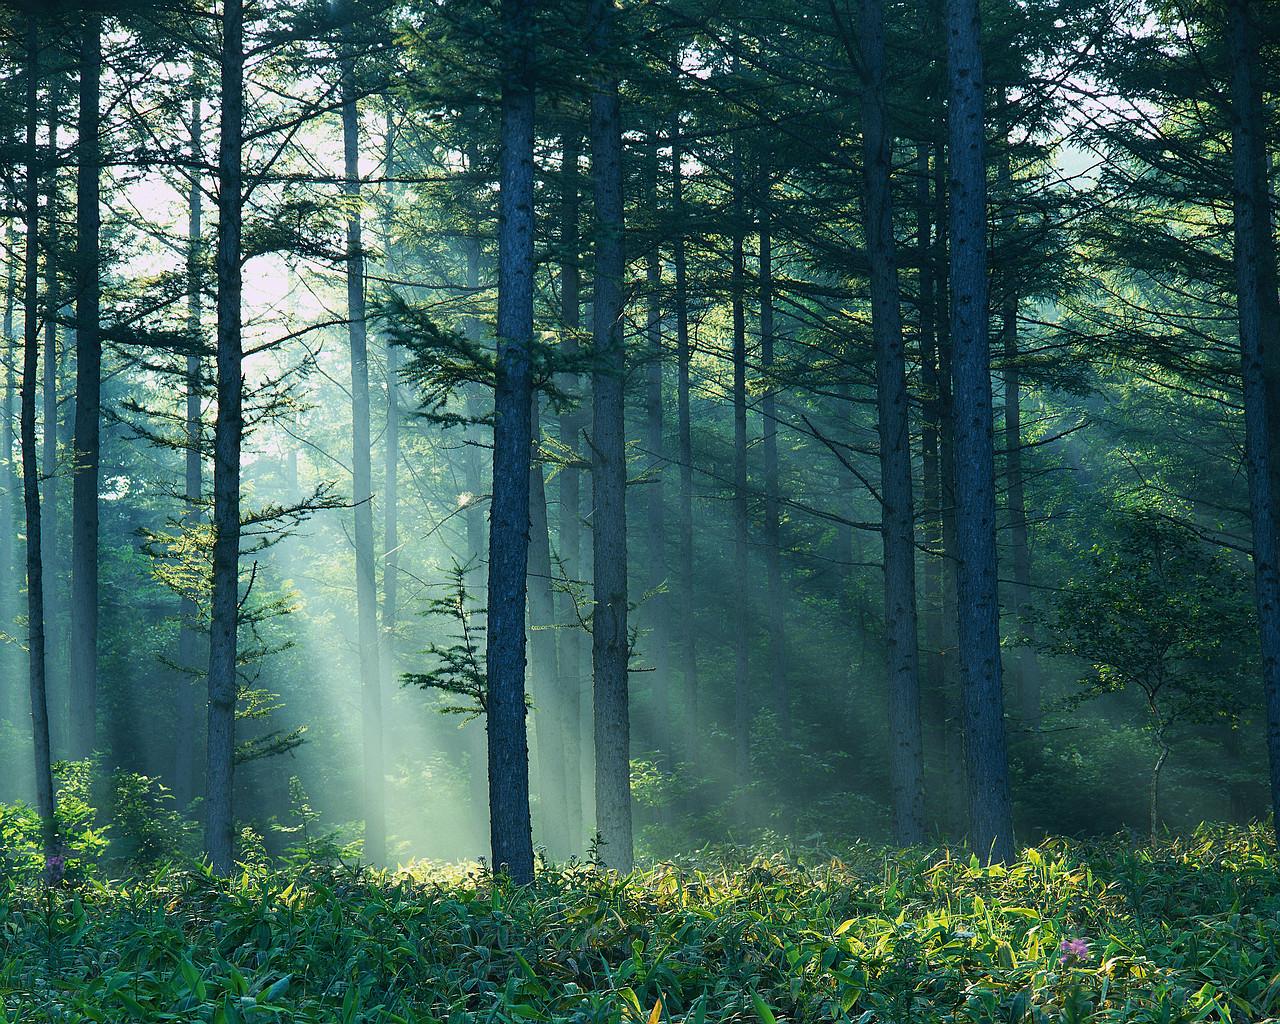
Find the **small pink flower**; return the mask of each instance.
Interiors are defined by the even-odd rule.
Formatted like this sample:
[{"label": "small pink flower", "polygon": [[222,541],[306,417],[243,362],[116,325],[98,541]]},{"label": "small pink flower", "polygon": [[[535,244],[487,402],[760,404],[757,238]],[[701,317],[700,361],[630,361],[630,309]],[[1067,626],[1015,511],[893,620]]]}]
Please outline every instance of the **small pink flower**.
[{"label": "small pink flower", "polygon": [[1087,961],[1089,956],[1089,947],[1087,941],[1080,938],[1074,939],[1064,939],[1060,945],[1060,965],[1065,966],[1070,966]]}]

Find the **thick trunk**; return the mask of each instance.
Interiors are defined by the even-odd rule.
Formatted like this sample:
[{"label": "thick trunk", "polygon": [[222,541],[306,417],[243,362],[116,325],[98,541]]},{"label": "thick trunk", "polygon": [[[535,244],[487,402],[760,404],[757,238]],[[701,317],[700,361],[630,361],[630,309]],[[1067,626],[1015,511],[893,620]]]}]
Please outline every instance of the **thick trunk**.
[{"label": "thick trunk", "polygon": [[886,117],[885,82],[884,0],[863,0],[861,26],[863,75],[863,155],[867,252],[871,269],[870,285],[876,370],[884,571],[884,608],[889,717],[890,771],[894,835],[900,845],[921,843],[925,836],[914,557],[914,519],[908,399],[891,192],[892,140]]},{"label": "thick trunk", "polygon": [[378,616],[372,504],[370,406],[362,231],[362,219],[358,205],[360,198],[358,105],[351,23],[344,25],[341,58],[342,117],[344,144],[344,195],[351,206],[347,221],[346,283],[351,370],[354,528],[358,649],[361,694],[363,755],[364,859],[379,865],[385,858],[386,837],[383,754],[383,705],[378,649]]},{"label": "thick trunk", "polygon": [[499,223],[499,277],[492,497],[490,514],[487,671],[488,687],[487,726],[492,866],[522,884],[533,881],[525,695],[525,615],[529,541],[531,381],[530,354],[533,308],[534,62],[532,36],[535,9],[532,0],[503,0],[501,11],[504,52],[502,79]]},{"label": "thick trunk", "polygon": [[[186,358],[184,512],[184,530],[194,530],[198,526],[203,485],[202,362],[203,337],[201,329],[201,256],[203,245],[203,196],[198,168],[203,152],[202,87],[196,78],[192,85],[190,141],[193,164],[188,199],[188,227],[186,261],[187,285],[187,328],[189,351]],[[180,609],[178,700],[178,735],[195,738],[197,717],[196,690],[194,685],[195,667],[199,661],[202,634],[198,622],[198,606],[193,598],[182,597]],[[196,795],[195,774],[195,754],[191,743],[178,743],[175,754],[174,792],[179,806],[187,806]]]},{"label": "thick trunk", "polygon": [[214,434],[213,528],[212,579],[208,696],[205,846],[214,871],[224,876],[232,870],[234,849],[233,790],[237,677],[240,517],[240,464],[243,435],[241,306],[242,274],[241,236],[243,195],[241,154],[243,130],[243,0],[225,0],[223,16],[223,49],[220,81],[221,110],[218,168],[218,223],[215,267],[217,283],[216,374],[217,410]]},{"label": "thick trunk", "polygon": [[686,241],[684,233],[683,180],[679,113],[671,125],[672,171],[672,213],[675,235],[673,239],[674,304],[677,357],[677,413],[679,478],[678,517],[678,580],[677,584],[680,628],[679,651],[687,702],[685,754],[691,759],[696,756],[702,727],[697,658],[697,634],[694,620],[693,517],[693,456],[690,402],[690,372],[691,352],[689,328]]},{"label": "thick trunk", "polygon": [[731,280],[732,343],[733,471],[733,562],[736,585],[732,587],[731,614],[734,654],[733,766],[736,785],[746,787],[751,783],[750,734],[752,719],[749,673],[750,612],[748,599],[749,559],[749,538],[747,450],[746,349],[744,258],[745,213],[743,207],[741,159],[735,142],[733,154],[733,172]]},{"label": "thick trunk", "polygon": [[[558,619],[560,625],[558,659],[564,692],[562,730],[565,743],[567,846],[572,853],[578,851],[583,840],[582,723],[583,693],[588,672],[586,643],[578,619],[578,609],[568,581],[582,579],[581,471],[568,465],[558,473],[560,504],[558,534],[560,566],[568,579],[561,592]],[[566,360],[575,360],[579,352],[578,332],[581,328],[581,284],[579,220],[580,212],[579,164],[581,137],[577,127],[563,135],[562,196],[560,233],[561,253],[561,317],[564,331],[561,347]],[[572,459],[578,457],[584,416],[580,407],[561,412],[558,425],[560,440]],[[582,384],[578,373],[564,373],[561,379],[564,392],[572,394]]]},{"label": "thick trunk", "polygon": [[40,42],[35,14],[28,14],[26,28],[27,100],[26,147],[24,310],[24,342],[20,421],[24,501],[27,536],[28,645],[29,675],[37,811],[42,823],[43,850],[47,859],[58,853],[50,748],[49,721],[46,688],[46,652],[41,520],[40,472],[36,455],[36,398],[39,346],[37,311],[39,242],[38,219],[39,152],[37,141],[37,85],[39,73]]},{"label": "thick trunk", "polygon": [[596,822],[606,864],[626,874],[634,866],[629,754],[627,559],[625,497],[626,483],[624,401],[623,277],[625,273],[621,118],[618,80],[613,75],[615,0],[592,0],[589,11],[593,56],[600,66],[592,86],[590,129],[596,227],[596,259],[592,326],[595,357],[593,370],[592,465],[593,510],[592,521],[594,601],[592,647],[596,776]]},{"label": "thick trunk", "polygon": [[80,57],[77,196],[76,317],[76,399],[72,513],[71,662],[71,755],[76,758],[86,758],[94,751],[97,697],[98,576],[101,346],[99,331],[100,277],[99,230],[100,165],[99,118],[101,47],[101,16],[92,12],[85,16]]},{"label": "thick trunk", "polygon": [[1280,838],[1280,553],[1276,537],[1280,519],[1280,467],[1277,463],[1276,437],[1280,432],[1280,301],[1277,297],[1276,256],[1270,213],[1259,58],[1257,12],[1248,0],[1228,0],[1227,32],[1231,65],[1234,244],[1245,413],[1246,463],[1249,482],[1255,578],[1255,600],[1259,622],[1273,826]]},{"label": "thick trunk", "polygon": [[759,325],[761,343],[761,364],[766,383],[762,397],[763,460],[764,480],[763,534],[766,562],[766,592],[771,704],[784,740],[790,740],[792,731],[791,696],[787,663],[785,613],[786,603],[782,579],[778,441],[775,381],[775,342],[774,287],[772,271],[771,199],[772,183],[771,172],[767,158],[762,159],[759,210]]},{"label": "thick trunk", "polygon": [[956,527],[958,632],[970,816],[970,840],[979,855],[1001,863],[1012,859],[1014,848],[1003,705],[996,561],[993,426],[987,307],[986,189],[984,148],[983,70],[978,0],[946,0],[949,94],[948,117],[951,190],[950,231],[952,249],[950,265],[953,345],[953,403],[956,458]]}]

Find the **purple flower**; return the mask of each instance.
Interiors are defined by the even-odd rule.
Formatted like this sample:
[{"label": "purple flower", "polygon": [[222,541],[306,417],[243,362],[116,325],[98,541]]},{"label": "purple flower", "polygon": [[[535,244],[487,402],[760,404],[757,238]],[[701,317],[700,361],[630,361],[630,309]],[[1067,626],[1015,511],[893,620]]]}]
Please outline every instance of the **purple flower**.
[{"label": "purple flower", "polygon": [[1087,941],[1081,938],[1065,939],[1060,943],[1060,965],[1065,966],[1070,966],[1088,961],[1089,953],[1089,947]]},{"label": "purple flower", "polygon": [[61,881],[65,876],[65,871],[66,859],[64,855],[58,854],[47,856],[45,864],[46,873],[50,883],[56,884]]}]

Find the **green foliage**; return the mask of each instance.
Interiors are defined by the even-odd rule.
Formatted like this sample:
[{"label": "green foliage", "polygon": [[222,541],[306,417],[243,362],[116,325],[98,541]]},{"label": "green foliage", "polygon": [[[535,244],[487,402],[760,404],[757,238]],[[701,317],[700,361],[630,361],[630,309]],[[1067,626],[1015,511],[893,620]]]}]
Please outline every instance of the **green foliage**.
[{"label": "green foliage", "polygon": [[137,884],[54,892],[10,876],[8,900],[1,910],[0,1006],[20,1019],[49,1021],[390,1022],[747,1022],[826,1021],[1209,1022],[1262,1021],[1280,1016],[1280,879],[1274,850],[1259,829],[1208,829],[1137,852],[1120,843],[1086,846],[1059,840],[1028,851],[1010,867],[984,867],[968,857],[855,848],[842,859],[816,854],[809,861],[765,855],[733,866],[715,857],[663,865],[625,880],[589,867],[542,871],[531,888],[495,886],[489,874],[417,867],[392,875],[316,865],[275,873],[254,865],[227,882],[200,871],[162,871]]}]

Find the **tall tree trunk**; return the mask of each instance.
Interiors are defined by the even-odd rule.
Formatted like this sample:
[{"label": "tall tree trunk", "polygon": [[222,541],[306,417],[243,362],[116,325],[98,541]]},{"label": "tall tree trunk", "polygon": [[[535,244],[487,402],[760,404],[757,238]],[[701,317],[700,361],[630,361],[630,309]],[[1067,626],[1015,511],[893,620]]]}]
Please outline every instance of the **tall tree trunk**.
[{"label": "tall tree trunk", "polygon": [[1245,410],[1246,462],[1249,482],[1255,578],[1255,600],[1259,622],[1273,826],[1280,842],[1280,552],[1276,543],[1280,519],[1280,471],[1275,440],[1280,432],[1280,301],[1277,297],[1275,243],[1271,224],[1258,37],[1258,11],[1249,0],[1227,0],[1227,33],[1231,66],[1234,243]]},{"label": "tall tree trunk", "polygon": [[894,836],[899,845],[920,844],[925,836],[914,556],[914,518],[909,413],[891,190],[892,135],[887,122],[885,84],[884,0],[862,0],[861,35],[863,75],[863,156],[867,252],[871,269],[870,283],[876,371],[884,569],[884,607],[889,717],[890,763]]},{"label": "tall tree trunk", "polygon": [[687,721],[686,756],[693,758],[699,748],[699,737],[702,724],[697,665],[697,634],[694,620],[695,588],[693,561],[693,454],[690,403],[690,374],[691,352],[688,311],[688,292],[680,117],[678,111],[672,118],[671,135],[674,296],[673,300],[676,328],[677,366],[677,415],[679,476],[678,517],[678,581],[680,630],[679,649],[687,703]]},{"label": "tall tree trunk", "polygon": [[[193,73],[189,131],[192,161],[188,198],[188,225],[186,258],[188,351],[185,370],[184,529],[190,531],[198,528],[203,489],[202,354],[204,343],[201,321],[203,226],[203,195],[199,170],[203,154],[203,89],[197,71]],[[195,738],[197,719],[195,668],[200,658],[201,636],[198,619],[198,605],[192,597],[183,596],[180,607],[178,702],[177,720],[179,736]],[[196,797],[195,754],[189,742],[179,742],[176,747],[174,791],[179,806],[185,807]]]},{"label": "tall tree trunk", "polygon": [[[646,254],[646,330],[647,342],[645,404],[646,444],[651,465],[649,484],[646,488],[647,563],[649,567],[649,615],[653,634],[650,644],[653,666],[653,708],[654,738],[665,761],[671,753],[670,732],[661,726],[669,720],[669,640],[668,597],[662,591],[667,575],[664,477],[665,473],[663,387],[664,360],[661,311],[662,261],[659,240],[655,235]],[[646,172],[652,216],[656,217],[658,205],[658,138],[655,132],[651,137]]]},{"label": "tall tree trunk", "polygon": [[53,692],[54,713],[51,718],[52,741],[57,749],[64,750],[69,730],[69,705],[63,638],[65,609],[60,583],[63,538],[58,451],[58,411],[59,319],[62,301],[59,279],[59,160],[57,142],[61,111],[63,78],[61,70],[55,70],[48,92],[48,111],[49,159],[47,165],[47,186],[45,261],[45,302],[42,401],[42,450],[41,469],[44,482],[42,501],[42,562],[45,574],[45,630],[53,639],[45,655],[47,676]]},{"label": "tall tree trunk", "polygon": [[492,499],[490,517],[487,673],[488,683],[488,751],[492,865],[523,885],[533,880],[525,695],[525,615],[529,541],[530,471],[532,300],[534,214],[533,205],[534,86],[533,0],[502,0],[501,13],[504,52],[502,78],[499,231],[498,357],[495,399]]},{"label": "tall tree trunk", "polygon": [[784,740],[790,740],[792,732],[791,697],[786,648],[785,607],[781,566],[781,524],[777,416],[775,382],[775,341],[774,286],[772,270],[771,170],[767,154],[761,160],[759,210],[759,308],[762,370],[765,379],[762,399],[764,484],[763,537],[765,549],[771,703]]},{"label": "tall tree trunk", "polygon": [[213,542],[207,741],[205,848],[215,872],[224,876],[232,870],[234,849],[233,789],[237,687],[240,515],[240,464],[243,435],[241,304],[242,282],[241,242],[243,193],[242,164],[244,59],[243,44],[243,0],[224,0],[220,94],[221,104],[218,175],[218,225],[215,267],[217,280],[216,415],[214,437]]},{"label": "tall tree trunk", "polygon": [[531,402],[531,458],[529,468],[530,531],[528,596],[532,689],[535,696],[536,712],[534,720],[537,740],[543,825],[546,830],[545,844],[554,857],[564,857],[570,852],[566,844],[567,794],[568,780],[565,769],[563,722],[564,681],[558,665],[549,527],[544,474],[539,449],[541,430],[538,398],[535,393]]},{"label": "tall tree trunk", "polygon": [[958,626],[970,816],[970,839],[979,855],[1001,863],[1012,859],[1014,848],[1003,707],[996,563],[993,421],[987,314],[986,187],[984,151],[983,71],[978,0],[946,0],[949,94],[948,119],[951,184],[950,232],[952,249],[950,272],[953,331],[954,424],[956,451],[956,513]]},{"label": "tall tree trunk", "polygon": [[27,570],[29,675],[37,811],[41,819],[43,850],[47,860],[58,853],[46,686],[46,646],[41,521],[40,471],[36,454],[36,395],[39,351],[38,300],[39,221],[38,216],[39,171],[37,87],[40,70],[40,41],[36,15],[26,15],[26,139],[24,311],[24,345],[20,419],[24,502],[27,534],[26,566]]},{"label": "tall tree trunk", "polygon": [[100,169],[99,116],[101,49],[101,15],[92,12],[85,15],[80,54],[77,198],[76,313],[76,393],[72,523],[71,756],[85,759],[94,751],[97,701],[98,574],[101,346],[99,332],[100,278]]},{"label": "tall tree trunk", "polygon": [[345,21],[341,46],[341,82],[344,149],[344,196],[351,205],[347,220],[346,282],[352,389],[353,490],[358,649],[361,690],[363,757],[364,857],[373,864],[383,863],[386,853],[386,834],[383,753],[383,707],[378,649],[378,614],[373,530],[370,410],[362,219],[359,208],[361,189],[359,169],[359,124],[354,62],[353,23]]},{"label": "tall tree trunk", "polygon": [[[16,582],[0,589],[0,630],[10,634],[14,631],[17,612],[19,566],[17,562],[17,535],[18,531],[17,500],[21,485],[15,458],[14,408],[18,384],[16,369],[17,345],[14,333],[14,318],[18,286],[16,236],[11,219],[6,230],[5,250],[8,254],[3,322],[4,368],[3,406],[0,410],[0,457],[4,464],[0,490],[2,497],[0,525],[0,564],[7,578]],[[19,715],[16,709],[17,658],[13,645],[6,644],[0,655],[0,721],[17,722]]]},{"label": "tall tree trunk", "polygon": [[735,138],[732,155],[733,171],[731,280],[732,342],[733,470],[734,488],[733,511],[733,560],[735,585],[732,589],[732,611],[734,655],[734,754],[733,761],[735,781],[742,788],[751,783],[750,734],[752,719],[749,672],[750,617],[747,581],[750,577],[747,454],[746,353],[744,239],[746,232],[740,152]]},{"label": "tall tree trunk", "polygon": [[614,0],[591,0],[588,14],[592,56],[597,63],[591,94],[590,133],[596,228],[596,257],[592,330],[594,344],[592,446],[594,615],[592,636],[597,830],[603,841],[605,862],[624,874],[633,867],[632,807],[630,790],[627,598],[626,483],[624,400],[625,351],[623,333],[625,255],[624,246],[622,147],[619,87],[613,67],[616,43]]},{"label": "tall tree trunk", "polygon": [[[398,534],[398,471],[400,456],[400,348],[392,342],[390,334],[384,334],[386,413],[384,435],[384,487],[383,574],[381,616],[381,660],[384,684],[389,692],[394,685],[398,669],[395,641],[398,624],[399,543]],[[386,213],[383,229],[384,262],[388,278],[392,278],[397,265],[393,229],[395,199],[395,130],[391,103],[388,97],[384,167],[386,186]]]},{"label": "tall tree trunk", "polygon": [[[558,663],[564,683],[562,735],[565,741],[565,770],[569,781],[566,798],[568,850],[578,851],[583,838],[582,727],[583,692],[587,675],[586,646],[578,618],[578,609],[569,581],[582,579],[581,472],[577,467],[565,465],[558,474],[560,502],[558,536],[560,562],[568,579],[561,593]],[[581,152],[581,135],[576,125],[562,136],[561,260],[562,352],[567,361],[576,361],[580,349],[578,334],[581,328],[580,203],[579,161]],[[570,458],[579,458],[580,434],[584,424],[581,408],[563,410],[558,423],[560,440]],[[580,374],[568,371],[560,377],[563,390],[571,395],[581,384]]]}]

